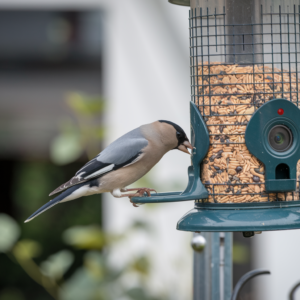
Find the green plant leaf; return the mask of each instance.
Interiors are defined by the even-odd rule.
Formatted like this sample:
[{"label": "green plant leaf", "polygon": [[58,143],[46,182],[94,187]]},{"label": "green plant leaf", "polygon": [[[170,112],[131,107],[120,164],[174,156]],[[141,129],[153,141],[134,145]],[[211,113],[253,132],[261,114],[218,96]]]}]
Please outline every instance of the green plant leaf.
[{"label": "green plant leaf", "polygon": [[150,267],[150,263],[148,257],[144,256],[142,256],[133,261],[130,267],[132,269],[136,272],[137,272],[143,275],[148,275],[149,273]]},{"label": "green plant leaf", "polygon": [[6,289],[2,289],[0,293],[0,300],[25,300],[24,296],[23,296],[21,291],[19,289],[13,288],[4,288]]},{"label": "green plant leaf", "polygon": [[159,300],[156,298],[154,298],[146,294],[146,293],[142,288],[136,287],[137,288],[133,288],[129,290],[128,290],[126,294],[131,298],[129,299],[136,300]]},{"label": "green plant leaf", "polygon": [[40,267],[43,274],[51,278],[56,280],[61,279],[63,275],[69,268],[72,264],[74,260],[74,256],[70,251],[66,250],[62,250],[50,256],[49,256],[47,260],[41,263]]},{"label": "green plant leaf", "polygon": [[105,235],[104,234],[100,227],[99,227],[95,225],[90,225],[92,226],[78,226],[67,229],[64,233],[63,236],[64,241],[68,244],[80,249],[90,249],[101,250],[106,243]]},{"label": "green plant leaf", "polygon": [[33,240],[28,239],[25,239],[18,241],[14,248],[14,253],[21,259],[27,259],[39,256],[41,252],[41,247],[39,243]]},{"label": "green plant leaf", "polygon": [[18,239],[20,235],[20,230],[19,226],[15,220],[9,216],[5,214],[1,213],[0,216],[0,252],[6,252],[10,250],[14,245]]},{"label": "green plant leaf", "polygon": [[104,137],[106,130],[104,127],[98,127],[94,128],[94,138],[98,140],[102,140]]},{"label": "green plant leaf", "polygon": [[72,132],[65,132],[59,135],[52,141],[50,149],[50,155],[53,162],[59,165],[62,165],[67,164],[74,161],[79,158],[83,151],[80,140],[79,135],[76,134]]},{"label": "green plant leaf", "polygon": [[85,267],[91,274],[92,275],[100,279],[101,279],[104,277],[105,273],[105,266],[104,259],[101,253],[94,251],[89,251],[85,254],[84,259],[84,265]]},{"label": "green plant leaf", "polygon": [[84,268],[79,268],[73,275],[64,285],[62,290],[60,291],[60,295],[59,299],[66,300],[94,300],[95,298],[94,296],[99,284],[100,283],[88,273]]},{"label": "green plant leaf", "polygon": [[67,98],[67,103],[70,108],[76,113],[80,115],[95,115],[101,113],[104,109],[104,101],[102,97],[93,97],[87,96],[83,94],[77,93],[70,93]]},{"label": "green plant leaf", "polygon": [[249,262],[250,258],[250,254],[249,249],[247,246],[240,243],[235,242],[233,245],[233,255],[232,253],[233,262],[237,264],[245,264]]},{"label": "green plant leaf", "polygon": [[134,229],[143,230],[149,233],[153,233],[154,228],[150,225],[151,224],[142,220],[136,220],[132,223],[131,228],[132,229]]}]

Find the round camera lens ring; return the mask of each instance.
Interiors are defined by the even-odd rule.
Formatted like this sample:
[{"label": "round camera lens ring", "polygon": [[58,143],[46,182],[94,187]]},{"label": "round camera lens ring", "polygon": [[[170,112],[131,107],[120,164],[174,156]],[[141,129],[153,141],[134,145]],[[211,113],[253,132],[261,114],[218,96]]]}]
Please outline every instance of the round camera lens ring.
[{"label": "round camera lens ring", "polygon": [[[293,137],[292,132],[287,126],[283,125],[275,125],[269,130],[268,137],[268,142],[270,146],[274,151],[279,152],[284,152],[290,149],[293,143]],[[271,137],[271,133],[272,133],[277,129],[283,129],[288,135],[289,140],[287,145],[283,149],[279,149],[274,146],[274,144],[272,145]],[[282,144],[277,144],[280,145]]]}]

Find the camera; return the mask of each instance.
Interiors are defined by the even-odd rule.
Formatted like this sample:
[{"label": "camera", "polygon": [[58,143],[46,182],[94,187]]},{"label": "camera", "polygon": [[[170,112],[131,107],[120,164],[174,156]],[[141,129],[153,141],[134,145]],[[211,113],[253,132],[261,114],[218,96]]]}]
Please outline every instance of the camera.
[{"label": "camera", "polygon": [[297,163],[300,158],[300,145],[299,141],[300,135],[300,111],[298,107],[290,101],[283,99],[273,99],[263,105],[255,111],[246,128],[245,137],[246,146],[251,153],[265,165],[265,186],[266,192],[287,192],[296,190],[296,167]]},{"label": "camera", "polygon": [[286,126],[284,125],[275,125],[270,131],[268,135],[268,141],[270,145],[275,151],[280,152],[284,152],[288,150],[292,146],[293,138],[291,130]]}]

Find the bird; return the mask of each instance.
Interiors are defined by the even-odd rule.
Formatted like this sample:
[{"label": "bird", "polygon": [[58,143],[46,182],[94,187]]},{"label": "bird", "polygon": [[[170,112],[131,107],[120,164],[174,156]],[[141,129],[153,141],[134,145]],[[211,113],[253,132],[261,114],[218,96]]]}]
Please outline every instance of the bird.
[{"label": "bird", "polygon": [[156,190],[149,188],[145,188],[127,189],[127,186],[133,183],[142,177],[152,169],[168,151],[175,149],[190,154],[188,150],[193,148],[183,129],[178,125],[170,121],[164,120],[159,120],[151,123],[143,125],[123,135],[109,145],[94,158],[85,164],[71,179],[54,190],[49,196],[60,194],[45,204],[25,220],[25,224],[55,205],[64,202],[95,194],[100,194],[106,192],[110,192],[115,198],[129,197],[130,201],[132,197],[138,196],[151,195],[150,192]]}]

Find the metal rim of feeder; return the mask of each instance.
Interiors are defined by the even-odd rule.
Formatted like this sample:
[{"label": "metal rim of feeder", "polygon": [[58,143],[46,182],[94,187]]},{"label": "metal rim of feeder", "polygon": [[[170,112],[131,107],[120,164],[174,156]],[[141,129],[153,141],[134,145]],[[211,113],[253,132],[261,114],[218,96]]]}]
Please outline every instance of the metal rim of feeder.
[{"label": "metal rim of feeder", "polygon": [[184,6],[190,6],[190,0],[168,0],[168,2],[174,4]]}]

